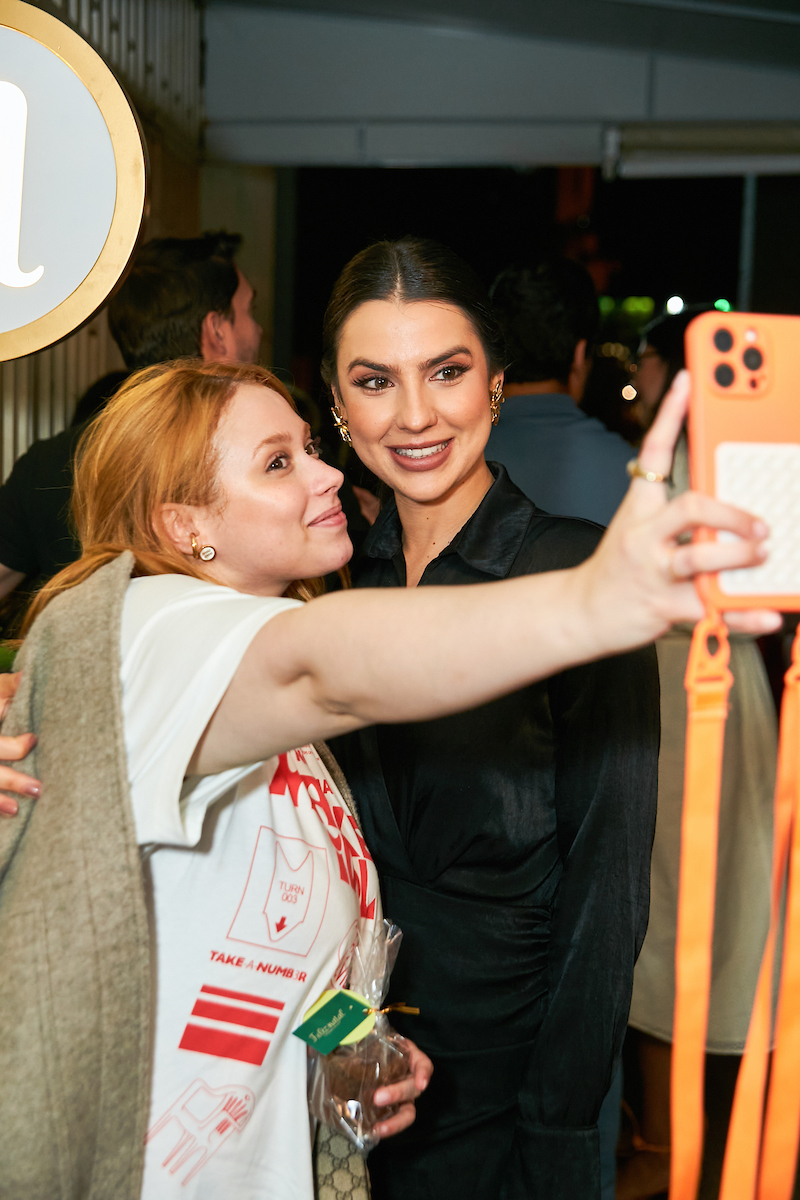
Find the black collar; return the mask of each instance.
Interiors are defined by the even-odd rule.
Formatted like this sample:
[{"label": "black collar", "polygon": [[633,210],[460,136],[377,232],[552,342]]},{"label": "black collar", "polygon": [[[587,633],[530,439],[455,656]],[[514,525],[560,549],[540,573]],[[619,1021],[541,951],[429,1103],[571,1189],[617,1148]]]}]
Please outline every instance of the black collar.
[{"label": "black collar", "polygon": [[[507,575],[519,551],[532,518],[539,510],[510,480],[502,464],[488,463],[495,480],[477,509],[440,555],[458,554],[465,563],[480,571],[501,578]],[[402,551],[402,530],[394,497],[385,505],[365,540],[360,554],[366,558],[393,560]]]}]

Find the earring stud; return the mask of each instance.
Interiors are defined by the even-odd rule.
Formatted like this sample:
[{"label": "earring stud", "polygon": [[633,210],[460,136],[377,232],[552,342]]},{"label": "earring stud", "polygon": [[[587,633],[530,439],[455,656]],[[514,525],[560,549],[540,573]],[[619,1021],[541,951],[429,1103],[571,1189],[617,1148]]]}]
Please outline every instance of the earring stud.
[{"label": "earring stud", "polygon": [[210,561],[216,557],[216,551],[213,546],[207,545],[199,546],[196,534],[191,534],[191,545],[193,557],[206,562]]}]

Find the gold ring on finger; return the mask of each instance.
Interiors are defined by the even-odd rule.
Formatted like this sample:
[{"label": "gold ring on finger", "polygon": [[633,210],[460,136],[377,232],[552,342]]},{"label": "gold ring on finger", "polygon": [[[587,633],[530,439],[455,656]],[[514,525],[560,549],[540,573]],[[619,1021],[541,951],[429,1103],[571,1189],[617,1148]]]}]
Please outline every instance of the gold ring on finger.
[{"label": "gold ring on finger", "polygon": [[671,583],[681,583],[686,581],[687,576],[683,574],[679,574],[675,568],[675,560],[678,549],[674,549],[669,555],[667,566],[668,575]]},{"label": "gold ring on finger", "polygon": [[671,475],[660,474],[654,471],[644,469],[640,464],[639,459],[636,458],[629,461],[626,466],[626,470],[630,478],[641,478],[647,482],[654,483],[665,483],[669,484],[672,482]]}]

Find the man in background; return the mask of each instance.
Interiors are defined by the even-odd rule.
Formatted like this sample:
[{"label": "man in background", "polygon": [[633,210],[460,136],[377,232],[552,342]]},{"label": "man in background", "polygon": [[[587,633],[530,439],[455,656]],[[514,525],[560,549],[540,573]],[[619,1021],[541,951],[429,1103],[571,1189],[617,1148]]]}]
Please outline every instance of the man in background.
[{"label": "man in background", "polygon": [[34,589],[80,555],[80,547],[71,530],[69,510],[75,449],[87,424],[101,410],[130,372],[167,360],[186,356],[228,362],[253,362],[258,356],[262,331],[252,314],[254,291],[233,261],[242,237],[222,232],[191,239],[168,238],[152,240],[139,250],[130,273],[108,306],[109,326],[128,370],[114,373],[95,383],[79,401],[70,427],[51,438],[35,442],[16,463],[6,483],[0,487],[0,598],[5,597],[27,579],[26,592]]},{"label": "man in background", "polygon": [[207,233],[197,239],[163,238],[146,243],[138,252],[133,268],[109,305],[109,327],[129,371],[182,357],[194,357],[225,362],[254,362],[258,356],[263,331],[252,315],[254,290],[233,261],[242,241],[239,234]]},{"label": "man in background", "polygon": [[513,482],[539,507],[552,514],[581,517],[607,526],[627,490],[626,463],[634,456],[630,444],[579,409],[591,368],[593,344],[599,323],[597,298],[591,277],[581,265],[567,259],[549,259],[534,267],[510,267],[498,276],[492,288],[493,307],[505,330],[509,348],[509,365],[505,372],[504,392],[507,399],[487,446],[487,458],[505,465]]}]

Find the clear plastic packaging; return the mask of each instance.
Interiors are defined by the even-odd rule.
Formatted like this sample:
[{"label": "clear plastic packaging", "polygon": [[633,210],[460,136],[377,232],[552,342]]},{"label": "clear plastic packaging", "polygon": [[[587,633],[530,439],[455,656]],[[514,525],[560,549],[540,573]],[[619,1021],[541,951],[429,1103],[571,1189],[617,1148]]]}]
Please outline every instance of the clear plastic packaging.
[{"label": "clear plastic packaging", "polygon": [[309,1049],[309,1105],[312,1115],[324,1124],[347,1137],[360,1153],[367,1154],[380,1140],[374,1133],[375,1126],[396,1111],[395,1106],[376,1108],[374,1101],[374,1091],[406,1077],[410,1072],[410,1058],[405,1040],[391,1026],[385,1014],[379,1012],[387,992],[391,972],[403,934],[398,927],[384,921],[367,948],[356,946],[351,960],[347,989],[364,997],[375,1013],[375,1027],[358,1042],[340,1045],[327,1056]]}]

